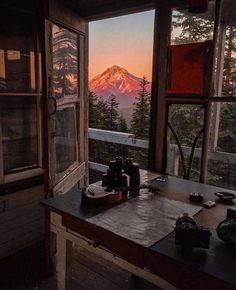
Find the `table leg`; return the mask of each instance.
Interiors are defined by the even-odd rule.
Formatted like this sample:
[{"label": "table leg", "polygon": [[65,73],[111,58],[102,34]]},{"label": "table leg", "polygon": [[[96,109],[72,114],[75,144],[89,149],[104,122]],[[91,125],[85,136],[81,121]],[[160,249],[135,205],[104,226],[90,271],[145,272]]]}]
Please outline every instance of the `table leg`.
[{"label": "table leg", "polygon": [[56,242],[57,249],[56,262],[57,282],[57,289],[60,290],[71,290],[72,288],[72,279],[71,262],[72,246],[72,242],[68,240],[60,234],[57,234],[57,244]]}]

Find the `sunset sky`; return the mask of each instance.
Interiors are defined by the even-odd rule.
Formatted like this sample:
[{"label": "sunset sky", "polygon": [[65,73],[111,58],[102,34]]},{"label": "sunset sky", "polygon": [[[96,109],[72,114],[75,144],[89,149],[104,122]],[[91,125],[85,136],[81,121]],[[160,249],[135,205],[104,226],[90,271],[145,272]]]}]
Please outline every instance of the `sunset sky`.
[{"label": "sunset sky", "polygon": [[153,40],[154,18],[154,11],[149,11],[140,13],[97,21],[90,23],[89,28],[89,76],[90,79],[104,71],[105,69],[114,65],[118,65],[127,69],[131,73],[139,77],[146,76],[150,81],[151,77],[152,58]]}]

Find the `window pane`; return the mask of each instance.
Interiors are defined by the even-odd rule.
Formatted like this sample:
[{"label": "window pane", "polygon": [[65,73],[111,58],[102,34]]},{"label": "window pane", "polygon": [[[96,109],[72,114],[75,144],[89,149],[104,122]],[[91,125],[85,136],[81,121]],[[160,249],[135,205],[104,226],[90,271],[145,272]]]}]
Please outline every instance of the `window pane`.
[{"label": "window pane", "polygon": [[226,26],[225,46],[224,59],[223,79],[222,92],[222,96],[232,96],[232,95],[236,96],[236,25],[235,25]]},{"label": "window pane", "polygon": [[209,4],[209,9],[206,13],[200,14],[195,15],[191,13],[189,13],[185,10],[181,11],[173,10],[172,17],[172,25],[171,44],[181,44],[201,42],[213,39],[214,23],[215,5],[214,1]]},{"label": "window pane", "polygon": [[32,36],[24,36],[22,35],[18,36],[6,35],[2,34],[0,37],[0,93],[5,92],[9,93],[14,92],[20,93],[35,92],[36,88],[36,75],[35,68],[36,64],[35,57],[35,50],[33,38]]},{"label": "window pane", "polygon": [[3,147],[3,152],[4,172],[5,174],[13,172],[26,167],[31,167],[37,166],[38,162],[38,142],[36,105],[36,101],[35,97],[17,97],[0,97],[1,117],[0,121],[2,125]]},{"label": "window pane", "polygon": [[211,140],[209,149],[208,174],[208,183],[216,185],[222,187],[236,189],[236,130],[235,126],[236,118],[236,103],[219,103],[217,104],[213,104],[213,109],[211,127]]},{"label": "window pane", "polygon": [[[218,92],[217,96],[229,97],[236,96],[236,51],[236,8],[234,0],[222,0],[221,3],[221,20],[220,18],[221,29],[219,33],[219,51],[218,74],[217,76],[220,80]],[[222,83],[220,82],[222,77]]]},{"label": "window pane", "polygon": [[172,22],[171,45],[169,50],[168,65],[169,63],[168,76],[168,94],[181,95],[186,95],[207,96],[210,90],[209,86],[211,82],[209,82],[211,75],[212,66],[211,62],[213,47],[214,15],[214,2],[212,2],[209,9],[206,13],[194,15],[185,10],[181,11],[173,10],[172,15]]},{"label": "window pane", "polygon": [[60,27],[54,24],[52,29],[53,45],[53,88],[54,96],[58,99],[65,98],[78,97],[78,39],[77,34],[73,33],[66,29]]},{"label": "window pane", "polygon": [[[167,173],[177,176],[198,181],[199,180],[201,163],[202,145],[202,134],[204,118],[204,109],[197,105],[192,105],[174,104],[169,107],[167,138]],[[182,159],[179,146],[180,144],[183,154]],[[193,152],[192,157],[191,156],[191,152]],[[195,147],[195,150],[192,149]]]},{"label": "window pane", "polygon": [[77,160],[76,139],[76,124],[75,111],[75,107],[69,107],[57,111],[56,116],[56,135],[55,139],[56,159],[56,173],[60,173],[64,171],[72,165]]}]

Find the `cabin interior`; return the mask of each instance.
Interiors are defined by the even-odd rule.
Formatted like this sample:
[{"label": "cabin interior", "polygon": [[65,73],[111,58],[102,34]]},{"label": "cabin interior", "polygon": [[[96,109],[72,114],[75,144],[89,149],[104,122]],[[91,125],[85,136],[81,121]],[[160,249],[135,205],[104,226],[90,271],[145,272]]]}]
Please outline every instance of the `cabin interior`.
[{"label": "cabin interior", "polygon": [[[150,127],[148,145],[139,145],[148,151],[147,165],[145,169],[156,174],[176,176],[185,182],[193,180],[202,185],[212,184],[231,192],[236,191],[236,151],[232,140],[235,130],[230,133],[231,139],[222,139],[227,143],[219,145],[230,150],[218,150],[218,139],[220,128],[220,106],[225,103],[233,105],[236,101],[235,79],[236,65],[226,60],[225,56],[229,49],[230,42],[228,31],[236,28],[236,2],[232,0],[125,0],[35,0],[1,0],[0,6],[0,203],[0,290],[40,290],[69,289],[69,287],[58,283],[57,269],[58,263],[52,253],[56,247],[52,245],[55,240],[50,233],[50,210],[41,204],[42,200],[52,200],[56,197],[65,196],[72,190],[88,186],[91,181],[90,175],[92,169],[105,172],[108,167],[91,161],[89,154],[89,141],[95,134],[99,140],[111,140],[100,131],[89,131],[88,75],[89,22],[144,11],[154,10],[155,14],[151,92]],[[218,288],[217,283],[197,280],[192,286],[190,281],[198,279],[194,276],[184,284],[167,280],[174,268],[161,275],[169,284],[147,282],[144,275],[139,278],[134,272],[122,269],[118,266],[74,245],[73,249],[72,276],[72,289],[98,289],[102,290],[129,289],[236,289],[235,278],[223,288]],[[193,138],[201,137],[200,146],[180,150],[177,137],[174,148],[169,147],[169,135],[173,128],[170,122],[170,111],[174,106],[181,107],[195,106],[202,113],[202,128]],[[212,26],[209,35],[203,40],[194,40],[181,44],[172,44],[171,39],[173,10],[207,21]],[[209,160],[215,159],[210,168],[216,169],[216,162],[222,162],[218,175],[229,172],[222,182],[209,181]],[[184,154],[191,155],[191,151],[199,157],[197,165],[191,160],[198,172],[194,176],[191,172],[191,167],[186,166],[179,170]],[[71,58],[71,73],[67,75],[66,58]],[[124,142],[145,144],[132,136]],[[175,163],[171,161],[173,150],[177,150],[179,158]],[[227,68],[231,75],[227,80],[224,72]],[[230,51],[231,57],[235,57],[236,49]],[[236,256],[232,254],[232,261],[236,266]],[[235,31],[231,42],[236,42]],[[59,267],[68,267],[59,261]],[[194,32],[189,30],[189,40]],[[68,85],[68,77],[73,86]],[[185,277],[184,269],[180,275]],[[229,86],[227,91],[221,88]],[[235,111],[232,120],[236,119]],[[111,160],[117,156],[110,156]]]}]

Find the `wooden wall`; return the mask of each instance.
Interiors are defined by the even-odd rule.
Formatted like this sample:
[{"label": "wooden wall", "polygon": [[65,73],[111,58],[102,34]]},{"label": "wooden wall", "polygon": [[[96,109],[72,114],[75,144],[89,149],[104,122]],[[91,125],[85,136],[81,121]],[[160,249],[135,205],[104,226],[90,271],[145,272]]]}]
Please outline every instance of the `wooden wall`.
[{"label": "wooden wall", "polygon": [[2,196],[0,196],[0,259],[4,258],[43,239],[44,237],[44,213],[43,209],[39,204],[40,200],[44,199],[44,185],[40,185],[29,189],[22,190],[18,192]]}]

